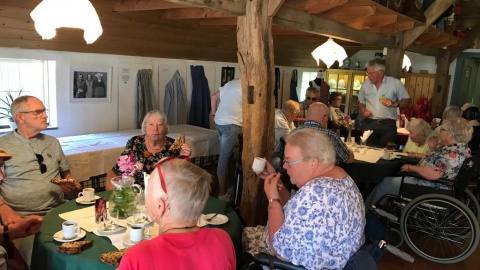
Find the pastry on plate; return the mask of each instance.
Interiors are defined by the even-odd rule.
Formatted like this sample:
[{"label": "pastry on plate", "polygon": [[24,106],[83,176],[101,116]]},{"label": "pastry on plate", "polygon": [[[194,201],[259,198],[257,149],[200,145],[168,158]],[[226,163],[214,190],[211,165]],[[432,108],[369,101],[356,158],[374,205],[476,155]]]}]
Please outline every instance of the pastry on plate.
[{"label": "pastry on plate", "polygon": [[86,240],[84,241],[77,241],[64,243],[56,250],[60,253],[73,254],[77,254],[81,252],[83,250],[93,245],[93,240]]},{"label": "pastry on plate", "polygon": [[175,140],[173,144],[171,146],[169,150],[170,151],[180,151],[183,144],[185,144],[185,136],[183,135],[179,135]]},{"label": "pastry on plate", "polygon": [[70,184],[76,185],[75,184],[78,182],[74,179],[65,179],[55,178],[49,181],[51,182],[51,183],[59,185]]},{"label": "pastry on plate", "polygon": [[119,265],[121,259],[127,250],[128,249],[121,249],[117,251],[113,251],[101,254],[100,259],[103,262],[107,264],[116,266]]}]

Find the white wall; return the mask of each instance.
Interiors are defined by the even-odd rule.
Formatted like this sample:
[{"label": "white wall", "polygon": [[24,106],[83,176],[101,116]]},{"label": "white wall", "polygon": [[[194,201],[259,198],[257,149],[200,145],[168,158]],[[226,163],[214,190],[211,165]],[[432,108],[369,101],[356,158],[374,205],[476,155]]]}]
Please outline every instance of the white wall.
[{"label": "white wall", "polygon": [[[415,53],[405,52],[410,59],[412,63],[412,73],[418,73],[422,70],[427,70],[429,74],[436,74],[436,68],[435,57],[431,56],[427,56]],[[373,59],[376,53],[382,53],[382,51],[368,50],[361,50],[354,55],[350,56],[351,62],[350,66],[351,68],[355,66],[356,61],[360,61],[361,69],[364,69],[367,61]]]}]

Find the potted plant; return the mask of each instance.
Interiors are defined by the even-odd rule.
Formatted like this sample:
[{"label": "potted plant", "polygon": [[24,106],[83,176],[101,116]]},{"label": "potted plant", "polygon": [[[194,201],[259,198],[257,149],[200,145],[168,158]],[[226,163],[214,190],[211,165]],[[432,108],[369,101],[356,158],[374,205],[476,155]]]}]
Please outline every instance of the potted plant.
[{"label": "potted plant", "polygon": [[[14,99],[12,93],[8,91],[5,98],[0,98],[0,119],[7,118],[9,119],[9,122],[12,129],[15,129],[16,127],[13,117],[11,114],[11,105]],[[19,92],[18,96],[20,96],[23,89],[22,88]]]}]

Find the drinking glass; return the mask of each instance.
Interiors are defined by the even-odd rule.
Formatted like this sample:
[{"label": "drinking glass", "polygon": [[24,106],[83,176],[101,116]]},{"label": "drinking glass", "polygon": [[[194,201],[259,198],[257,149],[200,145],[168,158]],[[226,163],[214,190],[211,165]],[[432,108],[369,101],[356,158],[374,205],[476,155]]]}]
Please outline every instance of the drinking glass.
[{"label": "drinking glass", "polygon": [[108,219],[105,221],[104,226],[104,230],[107,231],[114,231],[117,229],[118,225],[119,211],[114,209],[114,210],[108,212]]}]

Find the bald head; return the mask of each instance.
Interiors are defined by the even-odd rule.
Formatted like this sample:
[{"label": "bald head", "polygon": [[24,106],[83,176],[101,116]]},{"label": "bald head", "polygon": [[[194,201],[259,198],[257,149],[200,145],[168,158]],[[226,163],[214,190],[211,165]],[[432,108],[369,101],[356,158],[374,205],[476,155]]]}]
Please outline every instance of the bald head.
[{"label": "bald head", "polygon": [[328,120],[328,115],[329,111],[327,106],[324,104],[320,102],[316,102],[316,103],[311,104],[309,108],[308,108],[306,120],[312,120],[318,122],[324,126],[325,128]]},{"label": "bald head", "polygon": [[289,122],[293,122],[298,115],[298,114],[300,110],[299,103],[293,100],[287,100],[284,105],[282,109],[283,112]]}]

